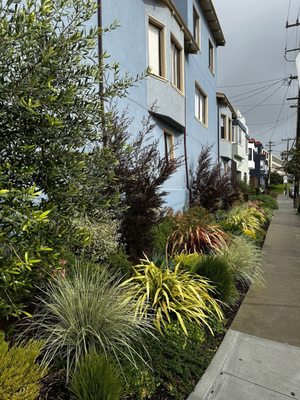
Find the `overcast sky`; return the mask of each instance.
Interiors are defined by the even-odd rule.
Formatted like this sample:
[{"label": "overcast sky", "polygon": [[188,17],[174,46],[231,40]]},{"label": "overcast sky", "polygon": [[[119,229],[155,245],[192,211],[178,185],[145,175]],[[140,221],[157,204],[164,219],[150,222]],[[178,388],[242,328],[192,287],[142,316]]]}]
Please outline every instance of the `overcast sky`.
[{"label": "overcast sky", "polygon": [[[234,106],[243,113],[250,131],[250,136],[260,140],[265,146],[270,139],[277,145],[273,148],[275,155],[279,155],[279,151],[287,147],[280,139],[295,136],[296,126],[296,109],[288,106],[296,102],[283,100],[287,97],[297,97],[298,82],[294,80],[290,87],[282,79],[286,78],[291,74],[296,75],[295,62],[285,62],[284,51],[287,44],[287,49],[299,47],[300,27],[287,29],[285,27],[288,16],[290,24],[295,22],[299,13],[300,0],[213,0],[221,24],[226,41],[225,47],[218,47],[218,78],[219,90],[224,92],[229,98]],[[294,60],[297,52],[287,54],[289,59]],[[246,84],[262,81],[270,81],[253,85]],[[232,85],[246,85],[236,87],[224,87]]]}]

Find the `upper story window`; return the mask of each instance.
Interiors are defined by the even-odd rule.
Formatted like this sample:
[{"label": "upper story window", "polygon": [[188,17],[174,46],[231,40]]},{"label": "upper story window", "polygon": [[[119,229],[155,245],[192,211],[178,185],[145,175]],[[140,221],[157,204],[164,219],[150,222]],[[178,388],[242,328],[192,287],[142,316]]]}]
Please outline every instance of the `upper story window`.
[{"label": "upper story window", "polygon": [[171,160],[173,160],[175,157],[174,137],[173,133],[166,131],[164,131],[165,147],[165,156],[168,161]]},{"label": "upper story window", "polygon": [[195,40],[199,47],[200,47],[200,18],[199,14],[197,10],[194,5],[193,10],[193,35]]},{"label": "upper story window", "polygon": [[215,64],[214,57],[214,47],[211,41],[209,39],[209,67],[212,73],[214,73],[214,62]]},{"label": "upper story window", "polygon": [[231,118],[228,117],[228,130],[227,128],[228,135],[227,140],[230,141],[231,141],[232,126],[232,122]]},{"label": "upper story window", "polygon": [[231,138],[232,143],[235,142],[235,127],[233,126],[232,125]]},{"label": "upper story window", "polygon": [[201,88],[196,84],[195,89],[195,117],[206,126],[208,125],[208,101],[207,96]]},{"label": "upper story window", "polygon": [[238,142],[241,146],[242,144],[242,131],[240,127],[238,127]]},{"label": "upper story window", "polygon": [[176,86],[179,90],[183,91],[183,70],[182,53],[182,49],[176,39],[172,36],[171,37],[171,65],[172,75],[171,80],[174,86]]},{"label": "upper story window", "polygon": [[253,152],[252,148],[249,148],[248,153],[248,160],[251,161],[253,160]]},{"label": "upper story window", "polygon": [[149,19],[148,37],[149,55],[149,67],[152,73],[159,76],[165,77],[165,55],[164,32],[164,26],[158,22],[153,20],[154,19]]},{"label": "upper story window", "polygon": [[221,139],[226,139],[226,117],[225,115],[221,115]]}]

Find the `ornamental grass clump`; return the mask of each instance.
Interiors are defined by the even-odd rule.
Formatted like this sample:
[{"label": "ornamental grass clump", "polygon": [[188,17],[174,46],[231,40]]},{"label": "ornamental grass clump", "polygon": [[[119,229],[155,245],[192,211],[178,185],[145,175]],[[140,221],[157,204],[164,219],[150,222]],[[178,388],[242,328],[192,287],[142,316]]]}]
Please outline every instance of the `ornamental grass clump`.
[{"label": "ornamental grass clump", "polygon": [[44,356],[43,361],[50,363],[57,359],[65,361],[67,369],[67,375],[75,369],[80,358],[91,351],[95,351],[101,354],[109,355],[118,363],[120,358],[126,358],[131,364],[136,365],[136,360],[140,358],[138,351],[143,345],[142,336],[150,332],[150,324],[147,318],[138,318],[135,302],[128,299],[126,288],[120,287],[116,277],[109,277],[104,269],[98,266],[77,268],[65,277],[61,276],[56,276],[44,291],[43,296],[38,299],[40,303],[39,310],[33,317],[28,329],[30,333],[44,341]]},{"label": "ornamental grass clump", "polygon": [[176,254],[184,253],[189,254],[197,252],[198,253],[207,254],[214,250],[223,246],[227,240],[227,234],[217,225],[209,222],[206,216],[201,219],[196,218],[194,213],[186,213],[177,217],[177,223],[173,233],[169,236],[166,248],[168,254],[172,256]]},{"label": "ornamental grass clump", "polygon": [[253,241],[244,236],[235,236],[227,245],[218,250],[217,254],[225,260],[229,265],[233,275],[235,276],[235,279],[247,285],[255,283],[258,284],[262,284],[263,282],[261,250]]},{"label": "ornamental grass clump", "polygon": [[98,354],[94,352],[84,355],[79,361],[75,373],[72,375],[70,383],[70,390],[72,394],[72,398],[76,400],[120,400],[123,390],[123,380],[120,371],[109,358],[107,358],[102,354]]},{"label": "ornamental grass clump", "polygon": [[180,267],[191,272],[191,273],[206,279],[215,287],[215,297],[226,303],[232,303],[236,300],[237,294],[234,279],[234,275],[232,274],[230,266],[226,259],[217,254],[203,255],[195,253],[186,255],[182,254],[175,257],[175,260],[180,263]]},{"label": "ornamental grass clump", "polygon": [[268,220],[267,216],[262,209],[258,207],[258,205],[249,203],[249,204],[237,206],[232,209],[226,214],[224,214],[224,218],[221,224],[224,229],[230,231],[234,233],[240,234],[241,233],[249,237],[255,238],[263,231],[262,227]]},{"label": "ornamental grass clump", "polygon": [[157,267],[155,263],[146,258],[145,260],[141,260],[141,264],[134,267],[134,276],[120,285],[126,289],[129,299],[136,301],[136,309],[137,315],[141,315],[147,319],[149,315],[153,315],[154,325],[161,333],[166,328],[168,323],[172,321],[178,321],[185,334],[188,335],[185,320],[193,321],[201,326],[205,325],[212,331],[209,323],[212,316],[215,315],[221,320],[223,319],[223,314],[217,301],[213,298],[214,292],[213,288],[205,278],[193,276],[190,272],[181,270],[178,262],[172,271],[168,266]]}]

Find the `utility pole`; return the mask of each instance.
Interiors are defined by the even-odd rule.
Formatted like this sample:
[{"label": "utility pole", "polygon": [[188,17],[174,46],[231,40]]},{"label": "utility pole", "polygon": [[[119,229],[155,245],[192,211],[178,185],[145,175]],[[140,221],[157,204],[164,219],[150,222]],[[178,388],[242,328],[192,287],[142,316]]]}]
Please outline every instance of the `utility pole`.
[{"label": "utility pole", "polygon": [[[300,140],[300,91],[300,87],[298,87],[297,109],[297,119],[296,140],[296,148],[298,147]],[[299,213],[299,178],[300,178],[297,172],[295,172],[294,196],[294,208],[297,208]],[[286,23],[286,28],[298,27],[300,24],[298,17],[295,24],[289,24],[288,20]],[[295,48],[289,50],[285,49],[285,57],[288,52],[299,51],[300,51],[300,48]],[[298,82],[299,80],[299,70],[298,72]],[[290,77],[290,79],[294,78],[295,77]]]},{"label": "utility pole", "polygon": [[295,140],[295,138],[287,138],[283,139],[280,139],[284,142],[287,142],[286,157],[285,155],[284,166],[285,178],[283,179],[287,179],[285,181],[285,193],[286,195],[288,194],[288,190],[287,173],[287,168],[288,156],[290,149],[290,148],[289,144],[291,140]]},{"label": "utility pole", "polygon": [[269,141],[268,143],[269,151],[268,149],[269,155],[268,176],[268,186],[272,185],[271,184],[271,172],[272,156],[272,147],[276,146],[275,145],[275,143],[271,141]]}]

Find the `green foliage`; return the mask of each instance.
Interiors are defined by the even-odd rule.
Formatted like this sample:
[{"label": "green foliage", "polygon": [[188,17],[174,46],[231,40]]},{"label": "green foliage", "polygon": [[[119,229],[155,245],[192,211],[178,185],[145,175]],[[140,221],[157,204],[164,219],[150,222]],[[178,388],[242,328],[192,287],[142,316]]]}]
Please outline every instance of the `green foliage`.
[{"label": "green foliage", "polygon": [[120,400],[123,389],[123,386],[119,371],[114,365],[112,361],[102,354],[102,355],[93,352],[85,355],[79,360],[75,373],[72,376],[70,383],[70,389],[74,399],[79,400]]},{"label": "green foliage", "polygon": [[94,267],[77,268],[67,276],[57,276],[48,285],[39,301],[40,305],[39,310],[30,322],[27,331],[36,337],[44,340],[44,361],[49,362],[59,359],[66,361],[68,375],[76,366],[81,356],[95,350],[97,352],[103,354],[109,354],[118,361],[121,355],[134,365],[140,356],[137,350],[142,347],[141,334],[149,333],[149,324],[147,319],[139,318],[136,311],[136,304],[128,300],[126,289],[119,286],[116,277],[109,278],[107,273],[102,267]]},{"label": "green foliage", "polygon": [[[164,335],[159,336],[159,341],[149,337],[147,340],[147,347],[151,349],[151,364],[153,371],[152,377],[143,367],[135,375],[138,380],[138,384],[134,385],[136,396],[138,400],[150,397],[154,399],[163,397],[178,400],[186,399],[193,390],[195,386],[208,366],[220,342],[219,335],[213,336],[193,322],[185,321],[190,336],[185,335],[177,321],[167,325]],[[214,333],[224,334],[224,326],[217,319],[211,322]],[[140,375],[147,376],[147,380],[139,379]]]},{"label": "green foliage", "polygon": [[199,258],[203,257],[202,256],[201,254],[197,253],[193,253],[189,254],[181,253],[182,254],[175,255],[175,257],[174,258],[176,263],[180,263],[180,267],[188,271],[193,271],[196,267],[197,263],[199,262]]},{"label": "green foliage", "polygon": [[230,267],[232,273],[235,278],[244,284],[248,285],[254,283],[263,283],[263,279],[261,266],[262,262],[260,248],[255,245],[252,240],[250,240],[244,236],[234,236],[230,242],[225,246],[217,251],[218,256],[224,260]]},{"label": "green foliage", "polygon": [[167,241],[169,236],[172,234],[175,228],[175,221],[174,217],[170,216],[167,216],[151,228],[152,243],[151,247],[151,251],[154,256],[160,256],[165,254]]},{"label": "green foliage", "polygon": [[226,243],[227,237],[226,233],[221,228],[215,224],[208,224],[208,218],[206,214],[199,219],[193,210],[189,213],[185,213],[176,217],[176,227],[173,233],[169,236],[167,246],[167,253],[171,255],[183,253],[194,253],[196,252],[206,254],[217,248],[221,247]]},{"label": "green foliage", "polygon": [[40,379],[46,374],[46,369],[42,368],[35,362],[40,353],[42,345],[41,342],[31,340],[26,343],[17,344],[9,348],[4,339],[3,335],[0,331],[0,400],[34,400],[37,398],[40,388]]},{"label": "green foliage", "polygon": [[222,258],[215,255],[206,255],[208,256],[199,257],[197,265],[195,263],[193,270],[190,272],[195,273],[208,279],[215,288],[219,299],[229,304],[234,303],[237,297],[237,292],[235,288],[234,279],[229,265],[226,260]]},{"label": "green foliage", "polygon": [[220,163],[213,163],[210,153],[211,147],[207,146],[203,146],[198,159],[197,169],[192,181],[192,205],[196,205],[201,206],[210,211],[214,212],[221,209],[228,209],[236,201],[240,199],[240,192],[237,186],[233,184],[230,170],[226,172],[221,170],[221,166]]},{"label": "green foliage", "polygon": [[250,203],[238,206],[237,206],[230,210],[227,214],[223,214],[223,219],[220,223],[223,228],[237,234],[243,234],[247,236],[255,239],[262,230],[263,225],[268,221],[268,215],[255,203]]},{"label": "green foliage", "polygon": [[[284,192],[286,188],[286,184],[280,184],[278,185],[271,185],[269,186],[269,190],[271,194],[272,195],[276,196],[284,193]],[[289,187],[291,185],[288,185],[288,189]]]},{"label": "green foliage", "polygon": [[167,323],[171,323],[172,320],[178,321],[185,334],[189,335],[184,320],[194,321],[201,326],[205,325],[209,327],[209,321],[214,313],[221,319],[223,318],[222,312],[218,304],[213,298],[213,290],[206,280],[200,277],[194,277],[188,272],[180,270],[180,264],[177,264],[172,271],[168,266],[160,268],[148,259],[141,260],[141,264],[134,267],[134,276],[120,285],[126,289],[129,299],[136,300],[137,304],[137,313],[147,318],[150,313],[154,312],[154,326],[161,332],[166,329]]},{"label": "green foliage", "polygon": [[[92,0],[75,0],[71,3],[67,0],[18,2],[18,0],[10,0],[1,3],[0,10],[0,91],[1,113],[0,131],[1,135],[0,160],[10,185],[17,188],[35,185],[44,193],[44,200],[56,205],[64,214],[69,213],[73,215],[83,211],[91,213],[96,209],[108,209],[117,199],[105,196],[114,180],[114,159],[110,151],[103,145],[101,101],[124,95],[133,80],[127,77],[119,78],[119,66],[106,63],[89,62],[98,59],[97,49],[98,27],[86,28],[96,11],[97,4]],[[99,83],[108,73],[114,78],[105,87],[105,93],[101,99],[96,88]]]},{"label": "green foliage", "polygon": [[298,143],[294,148],[290,150],[288,159],[290,160],[286,162],[286,166],[285,166],[288,173],[294,176],[300,176],[300,144]]},{"label": "green foliage", "polygon": [[9,190],[5,189],[0,190],[0,301],[0,308],[2,317],[17,316],[26,311],[23,302],[27,300],[31,293],[34,284],[37,284],[55,269],[59,268],[59,262],[58,255],[53,247],[54,242],[51,237],[44,236],[45,228],[49,223],[50,210],[41,210],[36,204],[39,193],[34,187],[21,190],[13,189]]},{"label": "green foliage", "polygon": [[254,201],[256,201],[260,203],[262,207],[271,209],[272,210],[278,209],[278,204],[276,198],[270,195],[260,194],[262,195],[253,195],[249,196],[249,200]]},{"label": "green foliage", "polygon": [[117,252],[111,254],[108,259],[107,262],[108,267],[109,271],[111,271],[115,274],[126,276],[130,274],[131,270],[132,264],[129,260],[128,257],[122,248],[118,248]]},{"label": "green foliage", "polygon": [[[119,238],[120,238],[119,229],[119,223],[108,213],[102,213],[96,218],[91,218],[86,215],[78,217],[72,221],[74,229],[78,233],[79,239],[79,243],[73,243],[72,246],[75,253],[79,252],[87,258],[96,262],[100,262],[108,259],[111,255],[117,251]],[[87,239],[83,247],[79,236],[88,238]]]},{"label": "green foliage", "polygon": [[272,185],[283,184],[283,176],[277,172],[271,172],[270,175],[270,181]]}]

